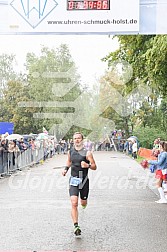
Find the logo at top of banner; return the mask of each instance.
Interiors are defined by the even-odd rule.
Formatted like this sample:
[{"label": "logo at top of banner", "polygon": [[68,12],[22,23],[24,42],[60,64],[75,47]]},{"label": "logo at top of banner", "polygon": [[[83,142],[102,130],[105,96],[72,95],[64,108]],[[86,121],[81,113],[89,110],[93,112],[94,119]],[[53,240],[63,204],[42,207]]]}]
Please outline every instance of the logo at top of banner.
[{"label": "logo at top of banner", "polygon": [[24,1],[22,0],[13,0],[10,4],[17,13],[34,29],[57,7],[58,3],[54,0],[35,0],[37,1],[31,0]]}]

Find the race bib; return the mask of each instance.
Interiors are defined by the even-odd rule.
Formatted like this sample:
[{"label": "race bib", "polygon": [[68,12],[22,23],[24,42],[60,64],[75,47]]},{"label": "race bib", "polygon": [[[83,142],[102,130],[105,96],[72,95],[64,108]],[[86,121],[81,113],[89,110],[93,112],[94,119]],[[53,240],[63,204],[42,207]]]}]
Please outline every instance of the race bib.
[{"label": "race bib", "polygon": [[163,175],[166,175],[167,173],[167,169],[163,169],[162,172]]},{"label": "race bib", "polygon": [[75,177],[71,177],[70,180],[70,185],[74,186],[78,186],[81,182],[82,184],[82,179],[80,178]]}]

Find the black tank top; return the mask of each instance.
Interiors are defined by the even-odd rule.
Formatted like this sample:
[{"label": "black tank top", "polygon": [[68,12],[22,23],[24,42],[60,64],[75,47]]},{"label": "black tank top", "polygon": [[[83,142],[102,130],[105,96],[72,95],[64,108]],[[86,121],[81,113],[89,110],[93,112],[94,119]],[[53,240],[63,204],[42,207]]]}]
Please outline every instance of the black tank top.
[{"label": "black tank top", "polygon": [[76,177],[80,177],[84,178],[86,177],[88,173],[88,169],[86,168],[82,168],[81,166],[81,162],[84,161],[89,164],[89,162],[86,158],[87,152],[87,150],[83,148],[81,150],[77,150],[74,148],[73,147],[70,151],[70,159],[72,163],[71,164],[71,176]]}]

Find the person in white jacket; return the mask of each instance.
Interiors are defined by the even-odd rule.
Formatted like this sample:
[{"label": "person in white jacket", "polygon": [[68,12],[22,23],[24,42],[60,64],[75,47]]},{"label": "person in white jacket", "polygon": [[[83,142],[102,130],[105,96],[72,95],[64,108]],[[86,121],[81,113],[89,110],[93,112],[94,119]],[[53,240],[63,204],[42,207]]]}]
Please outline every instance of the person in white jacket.
[{"label": "person in white jacket", "polygon": [[137,159],[137,153],[138,149],[136,140],[133,140],[132,149],[132,155],[133,159]]}]

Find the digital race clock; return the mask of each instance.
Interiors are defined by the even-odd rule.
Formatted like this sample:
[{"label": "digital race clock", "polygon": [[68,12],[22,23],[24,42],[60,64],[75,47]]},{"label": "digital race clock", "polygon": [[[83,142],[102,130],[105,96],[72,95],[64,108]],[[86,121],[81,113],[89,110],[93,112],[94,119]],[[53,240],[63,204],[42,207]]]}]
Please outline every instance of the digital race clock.
[{"label": "digital race clock", "polygon": [[87,0],[67,0],[67,10],[110,10],[110,0],[98,0],[100,1],[94,0],[93,1]]}]

